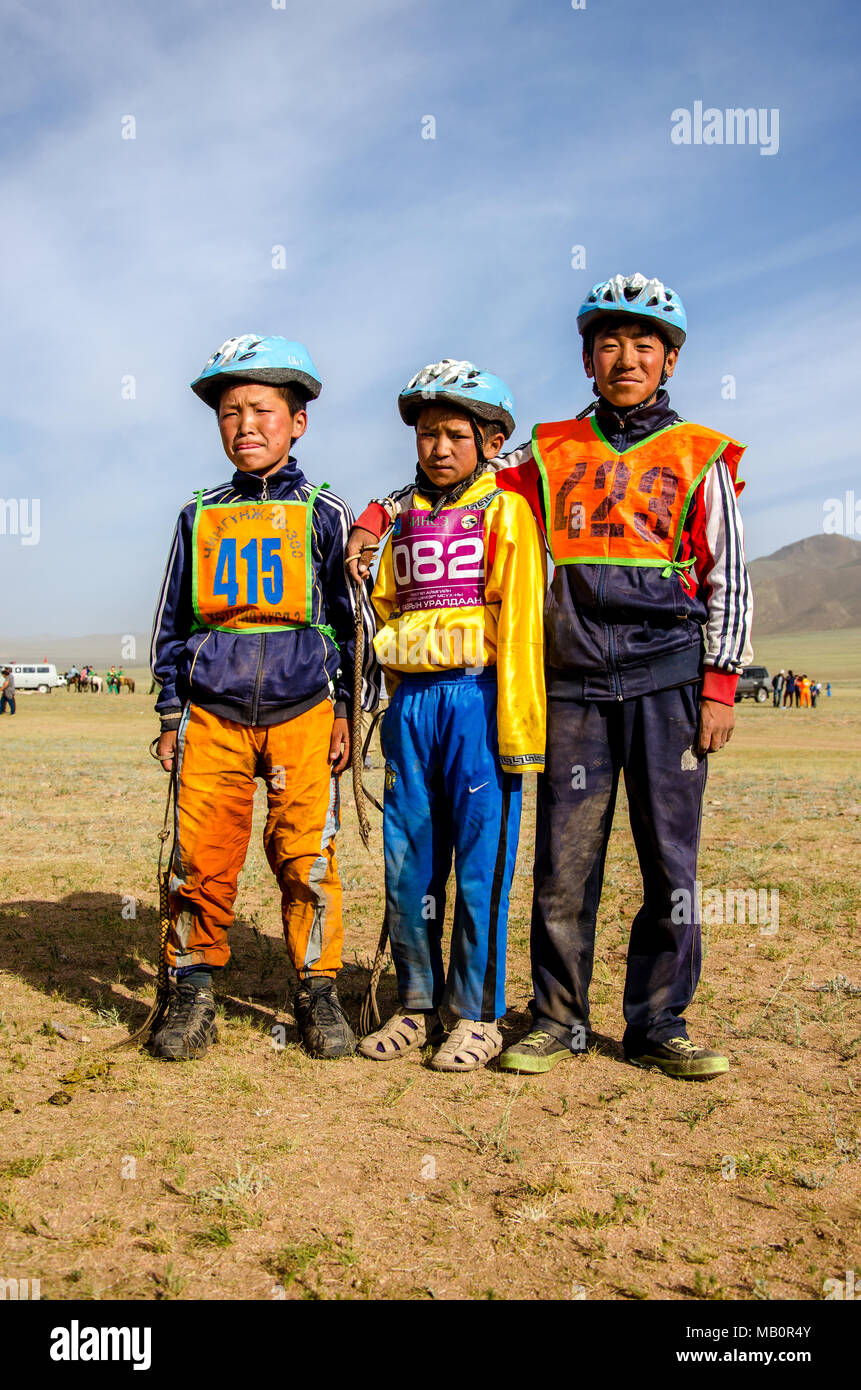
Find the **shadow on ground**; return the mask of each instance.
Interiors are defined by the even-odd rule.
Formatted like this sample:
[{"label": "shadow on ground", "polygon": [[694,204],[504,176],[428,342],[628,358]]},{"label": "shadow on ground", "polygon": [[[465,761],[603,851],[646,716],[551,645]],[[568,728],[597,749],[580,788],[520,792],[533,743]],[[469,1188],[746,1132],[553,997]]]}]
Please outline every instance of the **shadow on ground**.
[{"label": "shadow on ground", "polygon": [[[157,963],[158,917],[154,909],[136,901],[134,918],[122,916],[130,911],[128,900],[115,893],[74,893],[59,901],[17,900],[0,907],[0,970],[15,975],[51,1000],[57,997],[93,1012],[100,1026],[115,1024],[132,1032],[144,1022],[154,996]],[[216,993],[228,1017],[248,1017],[264,1032],[277,1020],[285,1024],[289,1043],[299,1041],[292,1017],[292,996],[297,980],[281,940],[261,932],[253,922],[237,919],[230,931],[231,961],[216,976]],[[338,980],[339,997],[354,1028],[369,979],[371,958],[346,961]],[[378,987],[377,1001],[381,1019],[385,1019],[398,1007],[397,989],[389,959]],[[511,1009],[500,1023],[505,1047],[529,1031],[532,1021],[529,1012]],[[604,1054],[622,1057],[618,1042],[595,1035],[594,1043]]]},{"label": "shadow on ground", "polygon": [[[58,998],[92,1011],[101,1024],[113,1022],[125,1026],[131,1033],[144,1022],[154,995],[157,964],[158,915],[154,908],[135,902],[134,917],[127,917],[130,902],[116,893],[74,893],[59,901],[17,900],[0,907],[0,969],[18,977],[51,1000]],[[230,931],[231,959],[227,967],[217,973],[216,991],[228,1017],[250,1017],[265,1030],[277,1017],[286,1023],[289,1042],[299,1037],[292,1027],[291,998],[297,981],[282,940],[261,933],[253,923],[238,919]],[[339,979],[339,994],[354,1024],[370,977],[369,963],[346,962]],[[390,966],[379,985],[378,1000],[383,1017],[395,1007],[396,995]]]}]

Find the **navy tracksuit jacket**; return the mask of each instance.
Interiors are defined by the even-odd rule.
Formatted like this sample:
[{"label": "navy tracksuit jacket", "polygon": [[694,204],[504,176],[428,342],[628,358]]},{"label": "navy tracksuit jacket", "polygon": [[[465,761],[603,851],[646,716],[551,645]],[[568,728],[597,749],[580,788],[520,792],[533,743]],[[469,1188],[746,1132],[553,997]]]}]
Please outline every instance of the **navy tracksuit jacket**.
[{"label": "navy tracksuit jacket", "polygon": [[[589,991],[592,974],[597,914],[619,778],[624,776],[633,835],[643,881],[643,901],[631,929],[623,1003],[626,1053],[634,1054],[649,1043],[687,1035],[684,1016],[701,973],[700,924],[695,912],[698,846],[708,757],[696,755],[705,625],[707,664],[734,688],[733,677],[751,657],[749,642],[751,603],[735,500],[725,466],[717,464],[691,526],[699,531],[682,554],[705,550],[714,562],[711,570],[698,558],[700,587],[690,596],[674,576],[671,590],[657,569],[580,565],[558,566],[547,602],[547,750],[545,772],[538,776],[535,878],[531,934],[534,1024],[576,1048],[589,1045]],[[611,447],[621,452],[678,419],[663,390],[652,405],[618,413],[601,400],[596,416]]]}]

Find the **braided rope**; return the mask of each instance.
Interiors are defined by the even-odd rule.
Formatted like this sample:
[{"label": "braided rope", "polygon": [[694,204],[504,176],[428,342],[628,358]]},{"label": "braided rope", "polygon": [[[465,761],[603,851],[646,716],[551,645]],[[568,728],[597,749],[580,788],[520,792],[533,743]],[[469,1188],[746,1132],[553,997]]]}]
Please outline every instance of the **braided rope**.
[{"label": "braided rope", "polygon": [[163,863],[166,841],[172,836],[169,827],[170,812],[176,789],[176,757],[170,772],[163,827],[157,836],[160,842],[157,873],[159,889],[159,928],[158,965],[155,1000],[145,1021],[134,1033],[104,1050],[112,1050],[129,1046],[137,1042],[144,1042],[154,1033],[165,1016],[169,1001],[169,991],[167,953],[167,944],[172,922],[169,901],[170,868],[173,855],[172,845],[167,867],[163,869]]},{"label": "braided rope", "polygon": [[361,589],[363,583],[360,579],[356,589],[355,635],[352,724],[351,737],[351,759],[353,792],[361,838],[365,849],[369,849],[371,829],[367,814],[363,783],[362,696],[364,649],[364,626]]}]

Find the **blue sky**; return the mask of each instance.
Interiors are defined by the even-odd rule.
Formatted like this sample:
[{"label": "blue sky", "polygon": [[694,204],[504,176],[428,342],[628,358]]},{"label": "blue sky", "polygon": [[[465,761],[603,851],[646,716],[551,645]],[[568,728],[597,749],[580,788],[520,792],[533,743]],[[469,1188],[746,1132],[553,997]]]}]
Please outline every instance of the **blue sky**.
[{"label": "blue sky", "polygon": [[[328,481],[356,507],[412,474],[415,450],[394,406],[398,388],[427,360],[466,357],[502,375],[513,388],[521,440],[536,420],[567,417],[589,401],[575,326],[576,309],[592,283],[618,271],[657,275],[684,297],[690,328],[670,397],[679,411],[747,442],[743,504],[750,558],[822,529],[824,500],[861,486],[856,419],[861,211],[857,174],[859,7],[848,3],[742,0],[700,7],[683,0],[590,0],[578,11],[566,0],[367,0],[274,8],[269,0],[50,0],[37,6],[5,0],[0,114],[1,288],[0,496],[40,499],[40,543],[0,534],[5,635],[148,629],[176,512],[193,490],[229,476],[211,415],[187,386],[223,339],[242,332],[279,333],[306,341],[325,383],[298,451],[309,477]],[[779,151],[767,157],[755,146],[673,144],[670,113],[695,103],[779,110]],[[571,247],[585,246],[586,269],[571,268]],[[272,269],[272,246],[286,247],[286,269]],[[422,139],[422,117],[435,117],[436,139]],[[121,139],[123,117],[134,116],[136,139]],[[135,377],[135,399],[122,399],[122,378]],[[725,376],[735,376],[736,399],[722,397]]]}]

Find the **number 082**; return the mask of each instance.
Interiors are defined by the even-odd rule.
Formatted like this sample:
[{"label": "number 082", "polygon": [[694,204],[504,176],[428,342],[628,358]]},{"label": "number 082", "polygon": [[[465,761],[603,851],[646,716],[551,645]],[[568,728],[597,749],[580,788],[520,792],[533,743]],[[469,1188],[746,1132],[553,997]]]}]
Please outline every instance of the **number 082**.
[{"label": "number 082", "polygon": [[395,580],[399,586],[407,586],[413,583],[428,583],[444,579],[450,582],[481,579],[483,575],[482,565],[484,553],[483,539],[479,537],[465,537],[450,541],[447,550],[442,540],[430,539],[394,544],[392,551],[392,561]]}]

